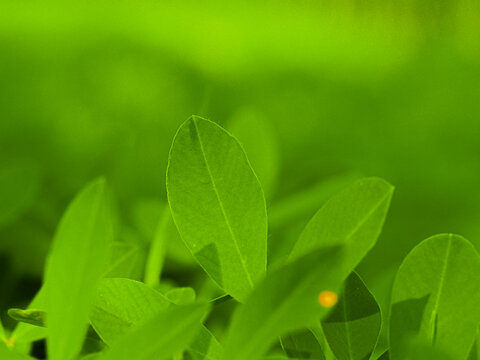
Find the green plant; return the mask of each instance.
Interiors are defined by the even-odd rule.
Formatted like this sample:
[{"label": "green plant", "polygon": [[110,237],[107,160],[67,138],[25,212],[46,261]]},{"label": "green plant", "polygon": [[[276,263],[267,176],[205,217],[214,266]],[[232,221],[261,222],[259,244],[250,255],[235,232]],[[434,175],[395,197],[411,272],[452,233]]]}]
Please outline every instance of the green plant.
[{"label": "green plant", "polygon": [[[10,335],[0,326],[0,359],[28,359],[28,349],[35,340],[47,339],[48,359],[59,360],[173,359],[218,360],[293,359],[479,359],[480,286],[470,275],[480,273],[480,257],[468,241],[457,235],[437,235],[424,241],[410,252],[399,269],[393,288],[390,315],[382,314],[380,307],[355,269],[376,242],[383,226],[394,188],[380,178],[362,178],[329,199],[309,222],[296,242],[288,245],[276,256],[269,254],[268,222],[266,200],[260,183],[240,142],[216,123],[194,116],[181,126],[173,140],[167,173],[167,190],[169,205],[165,210],[153,237],[145,267],[144,283],[133,279],[136,272],[136,252],[129,242],[120,241],[116,231],[119,222],[104,180],[100,179],[87,186],[69,206],[59,225],[48,257],[43,286],[27,310],[11,309],[9,315],[20,322]],[[169,244],[179,237],[208,276],[197,294],[191,287],[172,287],[160,280]],[[229,318],[218,341],[209,328],[209,314],[224,311]],[[389,342],[382,345],[378,340],[382,326],[389,329]]]}]

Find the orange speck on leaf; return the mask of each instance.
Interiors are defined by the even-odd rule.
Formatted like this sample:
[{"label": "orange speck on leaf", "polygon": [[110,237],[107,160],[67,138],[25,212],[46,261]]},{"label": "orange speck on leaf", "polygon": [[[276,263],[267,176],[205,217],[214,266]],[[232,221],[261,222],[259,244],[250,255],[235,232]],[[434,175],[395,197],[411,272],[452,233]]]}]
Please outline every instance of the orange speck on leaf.
[{"label": "orange speck on leaf", "polygon": [[318,301],[320,305],[324,307],[329,308],[333,307],[337,302],[338,300],[338,295],[334,292],[330,291],[326,290],[328,291],[322,291],[318,296]]}]

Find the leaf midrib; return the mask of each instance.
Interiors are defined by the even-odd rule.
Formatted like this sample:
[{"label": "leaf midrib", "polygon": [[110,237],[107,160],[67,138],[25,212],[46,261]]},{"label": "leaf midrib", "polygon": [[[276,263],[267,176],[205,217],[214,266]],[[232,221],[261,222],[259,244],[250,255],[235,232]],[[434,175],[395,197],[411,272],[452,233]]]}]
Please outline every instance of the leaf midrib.
[{"label": "leaf midrib", "polygon": [[447,248],[445,252],[445,255],[440,276],[438,288],[429,322],[430,330],[430,334],[432,345],[435,341],[436,333],[436,319],[442,291],[443,291],[444,284],[451,250],[452,238],[452,234],[448,234],[448,239]]},{"label": "leaf midrib", "polygon": [[346,239],[346,242],[349,242],[351,238],[368,220],[380,207],[384,202],[391,194],[393,190],[391,187],[382,198],[376,203],[374,207],[370,209],[367,213],[355,226],[347,235],[345,239]]},{"label": "leaf midrib", "polygon": [[[121,256],[116,259],[113,264],[110,264],[105,272],[105,274],[107,274],[114,270],[118,266],[126,259],[132,254],[136,252],[137,250],[137,249],[133,247]],[[133,266],[133,264],[130,265]]]},{"label": "leaf midrib", "polygon": [[235,248],[241,263],[243,269],[247,277],[247,280],[252,289],[254,286],[254,284],[246,266],[246,264],[239,247],[237,239],[229,221],[222,201],[218,192],[218,190],[212,174],[210,168],[206,155],[203,144],[197,124],[196,119],[192,119],[199,142],[200,149],[202,154],[209,177],[220,208],[229,232],[233,241]]},{"label": "leaf midrib", "polygon": [[[380,207],[391,194],[394,188],[390,188],[386,193],[367,213],[354,227],[345,237],[343,243],[347,244],[355,233],[367,222],[370,218]],[[300,238],[295,244],[295,246],[300,243],[304,236],[302,232],[302,234]],[[292,255],[291,253],[290,258],[296,252],[292,250]],[[372,243],[370,247],[374,246],[373,245]]]}]

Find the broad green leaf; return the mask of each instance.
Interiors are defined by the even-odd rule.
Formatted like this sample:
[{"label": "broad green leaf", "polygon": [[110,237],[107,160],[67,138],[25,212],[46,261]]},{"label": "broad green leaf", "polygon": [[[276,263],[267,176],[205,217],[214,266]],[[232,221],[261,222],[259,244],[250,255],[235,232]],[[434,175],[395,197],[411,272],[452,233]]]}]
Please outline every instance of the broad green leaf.
[{"label": "broad green leaf", "polygon": [[200,264],[214,281],[223,289],[239,301],[244,301],[255,285],[263,278],[266,268],[267,222],[265,199],[259,181],[251,168],[246,156],[237,140],[217,124],[194,116],[184,123],[177,132],[171,149],[167,174],[167,191],[173,217],[182,239]]},{"label": "broad green leaf", "polygon": [[269,195],[274,191],[279,171],[279,148],[272,124],[265,118],[253,109],[245,109],[235,114],[229,123],[228,129],[232,132],[242,145],[254,170],[258,177],[266,194]]},{"label": "broad green leaf", "polygon": [[281,344],[283,349],[289,358],[313,359],[324,360],[326,359],[321,346],[315,337],[310,330],[304,330],[286,335],[281,337]]},{"label": "broad green leaf", "polygon": [[115,241],[112,246],[110,263],[104,276],[113,278],[120,277],[124,278],[137,279],[139,270],[139,265],[141,265],[141,256],[139,246],[133,243],[121,242],[117,242]]},{"label": "broad green leaf", "polygon": [[343,190],[360,177],[352,173],[347,173],[329,177],[306,189],[303,189],[291,195],[274,202],[268,207],[268,216],[270,235],[275,241],[269,241],[268,246],[268,262],[269,266],[276,266],[276,264],[283,263],[287,260],[294,246],[309,220],[324,204],[329,198]]},{"label": "broad green leaf", "polygon": [[[169,307],[171,303],[182,305],[194,302],[196,293],[190,288],[176,288],[171,290],[164,295],[148,286],[140,282],[128,279],[114,278],[101,280],[92,308],[90,318],[92,326],[103,341],[109,345],[155,316],[155,315]],[[202,326],[195,337],[189,350],[193,352],[198,360],[202,354],[207,358],[217,359],[214,355],[220,352],[220,345],[207,329]]]},{"label": "broad green leaf", "polygon": [[222,356],[223,349],[217,340],[205,326],[202,326],[199,330],[188,349],[188,353],[193,360],[220,360]]},{"label": "broad green leaf", "polygon": [[326,291],[337,292],[344,277],[336,270],[342,267],[342,252],[340,247],[317,249],[316,250],[270,273],[266,278],[252,293],[245,304],[238,307],[234,314],[229,329],[225,345],[224,360],[259,359],[274,341],[284,334],[314,325],[327,312],[328,308],[321,306],[318,301],[319,295]]},{"label": "broad green leaf", "polygon": [[112,220],[106,192],[106,185],[104,180],[100,179],[87,186],[75,199],[65,213],[56,232],[46,266],[45,280],[47,325],[48,329],[47,348],[49,360],[69,360],[76,356],[80,350],[88,325],[88,317],[92,300],[99,280],[107,268],[109,257],[109,251],[113,237]]},{"label": "broad green leaf", "polygon": [[474,342],[480,318],[480,288],[478,284],[480,279],[480,257],[472,245],[461,236],[449,234],[440,234],[425,240],[413,249],[404,260],[398,271],[393,287],[390,326],[390,355],[393,360],[402,359],[408,354],[405,344],[413,338],[431,345],[456,359],[466,359]]},{"label": "broad green leaf", "polygon": [[338,360],[361,360],[369,358],[375,347],[379,334],[381,326],[381,318],[380,309],[375,299],[369,291],[359,276],[354,271],[345,281],[338,303],[332,311],[321,322],[324,334],[333,352]]},{"label": "broad green leaf", "polygon": [[32,205],[38,193],[40,185],[40,170],[36,164],[29,161],[20,161],[0,168],[0,228],[15,220],[19,216]]},{"label": "broad green leaf", "polygon": [[268,215],[269,227],[273,229],[282,228],[294,222],[302,221],[309,218],[318,211],[319,208],[333,195],[343,190],[360,177],[356,174],[352,173],[345,173],[328,178],[317,183],[308,188],[304,189],[278,201],[273,203],[269,208]]},{"label": "broad green leaf", "polygon": [[186,305],[195,302],[196,298],[196,294],[193,288],[189,287],[180,287],[178,288],[174,288],[170,290],[165,293],[165,297],[170,301],[175,304],[180,305]]},{"label": "broad green leaf", "polygon": [[168,359],[184,350],[190,343],[198,332],[202,324],[202,321],[209,309],[209,304],[193,304],[184,306],[173,306],[166,309],[157,314],[145,323],[137,327],[130,332],[118,338],[105,353],[101,360],[152,360],[150,359],[161,360]]},{"label": "broad green leaf", "polygon": [[375,243],[381,231],[388,209],[393,191],[393,187],[384,180],[377,178],[363,178],[339,194],[330,199],[315,215],[308,224],[293,248],[290,258],[295,259],[315,249],[336,245],[344,245],[345,249],[343,274],[346,278]]},{"label": "broad green leaf", "polygon": [[45,327],[45,313],[43,310],[33,309],[28,309],[24,310],[22,309],[12,308],[8,310],[8,315],[13,319],[19,322],[22,322],[37,326]]},{"label": "broad green leaf", "polygon": [[108,278],[101,281],[93,301],[92,309],[90,315],[90,321],[93,327],[103,341],[109,345],[117,339],[127,333],[140,324],[151,318],[160,311],[166,309],[170,303],[162,294],[142,283],[134,280],[119,278]]},{"label": "broad green leaf", "polygon": [[163,266],[165,259],[169,239],[168,228],[171,218],[170,208],[167,206],[164,210],[154,235],[149,251],[146,263],[145,272],[145,283],[150,286],[158,286],[159,284]]}]

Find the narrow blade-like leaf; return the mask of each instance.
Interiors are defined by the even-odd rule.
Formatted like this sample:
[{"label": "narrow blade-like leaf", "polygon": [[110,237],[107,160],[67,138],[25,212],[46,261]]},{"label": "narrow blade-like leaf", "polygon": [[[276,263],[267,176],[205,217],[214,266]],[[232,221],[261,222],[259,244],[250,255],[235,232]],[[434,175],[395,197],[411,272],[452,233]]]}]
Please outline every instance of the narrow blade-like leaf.
[{"label": "narrow blade-like leaf", "polygon": [[113,236],[111,215],[106,193],[106,187],[105,180],[101,179],[86,187],[75,199],[69,207],[63,217],[57,230],[47,262],[45,278],[47,324],[48,328],[47,348],[49,360],[69,360],[79,353],[88,325],[88,315],[97,284],[106,269],[109,259],[109,250]]},{"label": "narrow blade-like leaf", "polygon": [[338,303],[329,315],[321,322],[323,331],[332,351],[338,360],[361,360],[369,358],[375,347],[379,334],[381,326],[381,318],[380,309],[376,301],[363,282],[357,274],[353,272],[344,283],[342,292]]},{"label": "narrow blade-like leaf", "polygon": [[159,284],[168,245],[168,234],[167,230],[171,217],[170,209],[167,205],[164,210],[159,223],[157,226],[149,251],[145,267],[145,283],[150,286],[158,286]]},{"label": "narrow blade-like leaf", "polygon": [[465,239],[458,235],[442,234],[427,239],[421,243],[410,252],[403,262],[398,271],[393,288],[390,324],[390,356],[393,360],[402,359],[409,355],[405,345],[412,337],[441,350],[455,359],[466,359],[474,342],[480,320],[480,288],[479,284],[480,264],[480,257],[472,245]]},{"label": "narrow blade-like leaf", "polygon": [[249,163],[245,154],[237,140],[217,124],[194,116],[182,125],[176,135],[171,149],[167,174],[167,191],[173,217],[182,239],[200,264],[214,281],[227,292],[240,301],[244,301],[255,285],[264,275],[266,268],[267,223],[265,199],[260,184]]},{"label": "narrow blade-like leaf", "polygon": [[288,264],[269,274],[265,280],[252,293],[245,304],[238,307],[234,314],[229,330],[225,346],[224,359],[232,360],[257,359],[263,355],[273,341],[284,334],[313,325],[326,313],[328,308],[319,304],[319,294],[337,292],[343,279],[337,270],[342,267],[341,263],[343,259],[341,248],[336,247],[326,249],[319,249],[300,258],[296,261]]}]

